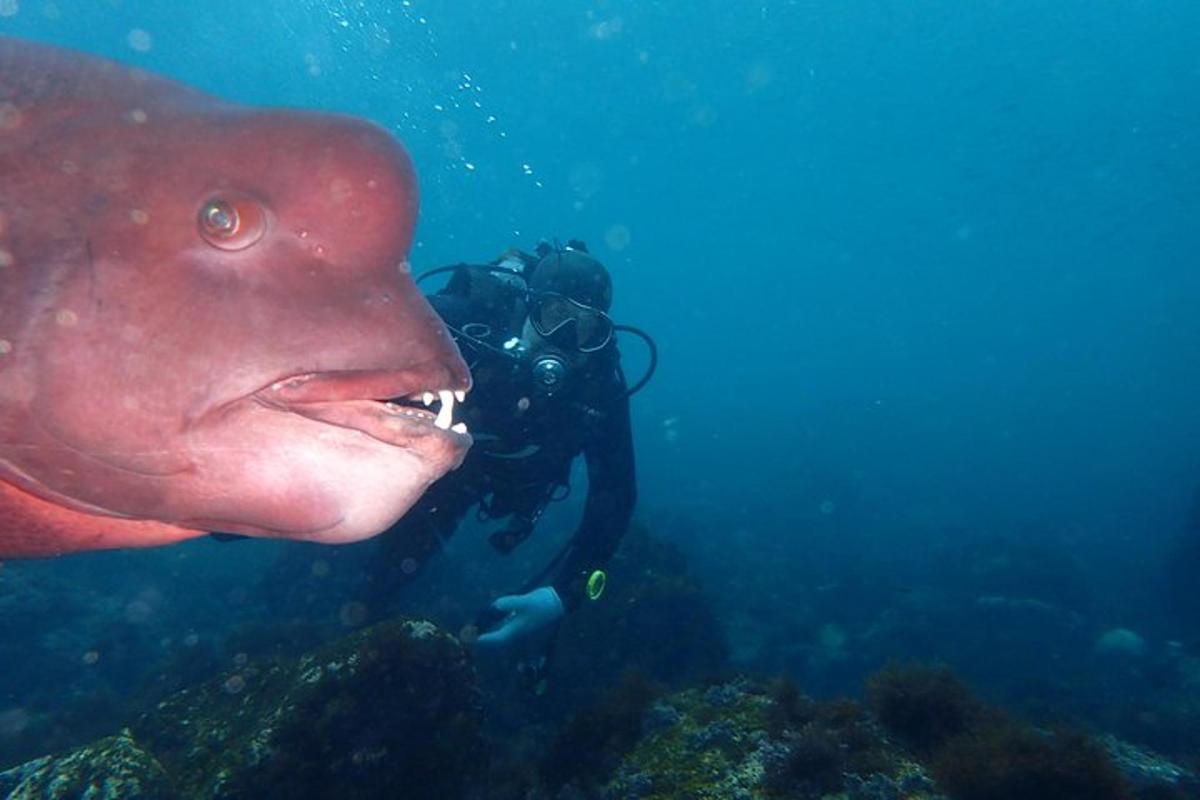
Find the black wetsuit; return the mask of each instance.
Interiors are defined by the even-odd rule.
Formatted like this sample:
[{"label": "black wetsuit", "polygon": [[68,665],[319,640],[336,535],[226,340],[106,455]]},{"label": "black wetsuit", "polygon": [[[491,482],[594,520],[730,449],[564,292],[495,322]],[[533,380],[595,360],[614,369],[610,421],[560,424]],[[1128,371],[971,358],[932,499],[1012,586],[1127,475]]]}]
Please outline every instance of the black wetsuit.
[{"label": "black wetsuit", "polygon": [[[587,577],[611,558],[628,526],[635,501],[634,458],[627,391],[614,342],[571,370],[564,386],[551,395],[538,392],[527,360],[506,357],[459,337],[460,348],[472,371],[473,387],[465,402],[456,405],[455,421],[464,421],[476,440],[461,466],[432,485],[415,507],[381,537],[381,552],[373,569],[371,594],[378,598],[416,572],[457,527],[468,510],[477,505],[483,518],[507,521],[489,539],[499,551],[508,553],[531,533],[544,507],[567,490],[572,460],[582,453],[587,463],[588,491],[581,522],[559,560],[520,591],[551,584],[569,610],[584,599]],[[445,288],[428,299],[449,325],[499,350],[521,332],[525,314],[523,290],[486,271],[465,268],[456,271]]]}]

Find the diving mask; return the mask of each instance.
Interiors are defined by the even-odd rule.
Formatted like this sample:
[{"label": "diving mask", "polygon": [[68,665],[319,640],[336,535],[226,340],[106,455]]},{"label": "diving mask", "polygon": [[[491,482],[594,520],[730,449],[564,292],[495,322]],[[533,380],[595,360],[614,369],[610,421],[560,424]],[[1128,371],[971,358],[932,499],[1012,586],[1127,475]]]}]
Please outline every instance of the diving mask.
[{"label": "diving mask", "polygon": [[601,350],[611,341],[615,325],[605,312],[577,301],[567,296],[552,292],[539,292],[529,294],[528,305],[529,320],[535,331],[544,338],[559,342],[565,346],[570,346],[582,353],[589,353]]}]

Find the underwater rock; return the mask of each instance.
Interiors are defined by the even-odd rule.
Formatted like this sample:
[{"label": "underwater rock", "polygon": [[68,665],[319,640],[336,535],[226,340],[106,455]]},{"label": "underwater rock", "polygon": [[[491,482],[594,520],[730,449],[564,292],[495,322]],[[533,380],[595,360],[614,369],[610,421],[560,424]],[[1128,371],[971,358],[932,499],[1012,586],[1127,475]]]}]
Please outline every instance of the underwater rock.
[{"label": "underwater rock", "polygon": [[[647,528],[634,523],[609,567],[607,587],[598,602],[587,602],[565,620],[558,635],[553,664],[543,705],[564,717],[592,705],[600,695],[632,672],[675,689],[728,672],[728,650],[721,625],[700,583],[689,574],[685,558],[675,546],[655,537]],[[488,675],[500,683],[513,677],[500,675]]]},{"label": "underwater rock", "polygon": [[1124,628],[1113,628],[1102,634],[1095,642],[1094,649],[1098,654],[1113,656],[1134,657],[1139,657],[1145,653],[1146,643],[1142,636],[1131,630]]},{"label": "underwater rock", "polygon": [[1046,732],[1012,717],[1003,710],[980,701],[946,665],[891,664],[868,680],[868,694],[874,711],[883,726],[927,762],[941,789],[957,800],[1132,800],[1132,788],[1106,749],[1084,732],[1065,729]]},{"label": "underwater rock", "polygon": [[1107,752],[1114,765],[1129,784],[1140,793],[1156,791],[1165,793],[1174,790],[1188,792],[1188,797],[1200,793],[1200,779],[1192,772],[1152,752],[1111,736],[1105,736],[1098,739],[1099,743]]},{"label": "underwater rock", "polygon": [[45,756],[0,773],[0,796],[13,800],[166,800],[179,796],[171,789],[166,773],[160,763],[136,741],[127,729],[118,735],[103,739],[58,757]]},{"label": "underwater rock", "polygon": [[291,800],[334,797],[391,798],[403,786],[405,798],[452,798],[461,796],[469,781],[487,764],[481,730],[482,712],[472,664],[459,641],[425,620],[396,619],[376,625],[326,645],[298,659],[246,662],[214,680],[174,693],[138,718],[129,730],[58,757],[44,757],[0,773],[0,797],[17,799],[112,800],[287,797]]},{"label": "underwater rock", "polygon": [[[597,781],[583,783],[587,795],[614,800],[673,800],[764,800],[768,798],[815,798],[833,796],[866,800],[924,800],[935,797],[933,783],[921,768],[896,748],[858,705],[845,700],[828,703],[803,702],[754,682],[743,679],[710,687],[687,689],[645,706],[644,715],[650,719],[640,729],[642,733],[608,775]],[[775,706],[785,704],[784,715]]]},{"label": "underwater rock", "polygon": [[406,787],[406,797],[454,798],[484,760],[479,728],[482,715],[472,666],[460,642],[426,621],[393,619],[327,645],[297,660],[249,664],[203,685],[174,694],[133,725],[135,734],[160,760],[185,797],[255,798],[263,797],[393,797],[398,786]]}]

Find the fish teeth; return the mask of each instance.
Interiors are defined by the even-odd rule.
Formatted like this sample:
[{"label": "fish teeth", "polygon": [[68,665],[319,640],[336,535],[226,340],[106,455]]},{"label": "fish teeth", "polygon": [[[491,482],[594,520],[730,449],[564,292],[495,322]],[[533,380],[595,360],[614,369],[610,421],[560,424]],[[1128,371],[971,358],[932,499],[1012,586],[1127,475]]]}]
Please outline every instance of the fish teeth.
[{"label": "fish teeth", "polygon": [[466,390],[458,390],[453,393],[458,402],[464,402],[466,395]]},{"label": "fish teeth", "polygon": [[440,390],[437,395],[441,402],[441,406],[434,421],[434,425],[443,430],[449,430],[452,423],[453,412],[455,401],[454,393],[448,390]]},{"label": "fish teeth", "polygon": [[[431,406],[435,398],[434,392],[426,391],[423,395],[422,399],[425,406]],[[442,394],[440,391],[438,395]]]},{"label": "fish teeth", "polygon": [[450,429],[452,432],[463,435],[467,434],[467,428],[464,422],[460,422],[451,426]]}]

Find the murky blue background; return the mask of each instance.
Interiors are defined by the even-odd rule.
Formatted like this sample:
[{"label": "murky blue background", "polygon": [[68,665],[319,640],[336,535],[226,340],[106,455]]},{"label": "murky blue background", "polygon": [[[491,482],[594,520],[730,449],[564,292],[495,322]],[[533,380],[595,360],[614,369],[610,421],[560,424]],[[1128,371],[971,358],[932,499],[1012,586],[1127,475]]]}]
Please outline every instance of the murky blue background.
[{"label": "murky blue background", "polygon": [[[691,556],[742,663],[799,672],[816,689],[843,690],[886,655],[943,656],[986,683],[991,645],[1039,676],[1055,670],[1039,636],[964,649],[953,608],[989,597],[1038,601],[1075,616],[1082,643],[1113,627],[1131,627],[1147,639],[1147,659],[1200,632],[1173,611],[1162,568],[1200,475],[1200,5],[1185,0],[1094,2],[1080,0],[665,2],[484,2],[477,0],[207,3],[0,0],[0,31],[118,58],[243,102],[328,108],[371,118],[400,136],[417,162],[423,198],[414,265],[489,259],[512,244],[530,248],[542,237],[583,238],[614,273],[617,318],[652,331],[663,356],[657,379],[634,401],[642,518]],[[161,629],[164,650],[238,621],[248,582],[276,556],[275,545],[194,543],[163,551],[83,556],[46,564],[5,564],[0,581],[36,587],[41,604],[0,622],[29,664],[0,674],[0,711],[46,703],[51,680],[84,692],[103,620]],[[508,564],[467,540],[451,556],[475,565],[469,592],[502,591],[539,563],[538,545]],[[897,618],[945,620],[876,648],[871,635]],[[548,518],[544,551],[572,526],[570,504]],[[996,561],[1022,565],[998,585],[980,578]],[[1095,653],[1082,646],[1068,668],[1087,675]],[[634,375],[644,353],[634,341],[623,347]]]}]

